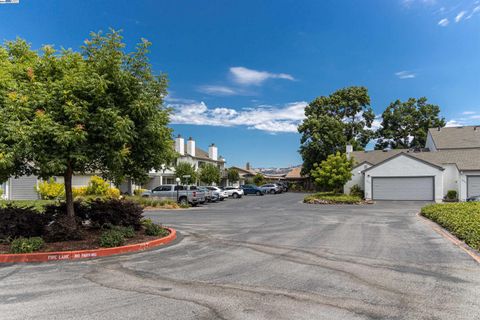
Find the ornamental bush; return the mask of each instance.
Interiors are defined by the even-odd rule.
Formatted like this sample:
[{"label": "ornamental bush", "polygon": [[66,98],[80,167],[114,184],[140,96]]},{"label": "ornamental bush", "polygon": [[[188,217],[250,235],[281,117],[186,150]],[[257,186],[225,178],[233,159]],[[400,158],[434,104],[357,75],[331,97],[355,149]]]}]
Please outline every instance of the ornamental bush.
[{"label": "ornamental bush", "polygon": [[351,171],[353,167],[353,159],[347,159],[346,154],[338,153],[329,155],[326,160],[323,161],[319,164],[315,163],[314,166],[310,173],[313,178],[316,185],[325,190],[334,191],[340,193],[345,183],[351,179],[352,175]]},{"label": "ornamental bush", "polygon": [[469,202],[466,203],[432,204],[422,208],[421,213],[424,216],[436,222],[470,246],[475,249],[480,250],[480,203],[476,202]]},{"label": "ornamental bush", "polygon": [[125,239],[124,235],[121,231],[112,229],[108,229],[110,230],[106,230],[101,234],[99,243],[101,247],[115,247],[123,245],[125,243]]},{"label": "ornamental bush", "polygon": [[48,200],[52,200],[63,199],[65,196],[65,188],[63,183],[59,183],[57,182],[52,178],[51,177],[48,181],[44,181],[40,182],[36,188],[36,192],[40,195],[41,199]]},{"label": "ornamental bush", "polygon": [[98,176],[92,176],[90,180],[86,189],[86,195],[92,195],[103,196],[107,194],[109,187],[110,189],[110,185],[109,183]]},{"label": "ornamental bush", "polygon": [[455,190],[448,190],[447,195],[446,194],[447,199],[452,200],[456,200],[457,198],[457,191]]},{"label": "ornamental bush", "polygon": [[143,212],[143,208],[139,205],[131,201],[115,199],[95,199],[90,201],[87,203],[88,217],[93,227],[101,227],[106,225],[121,226],[129,227],[130,226],[137,230],[141,229],[141,220]]},{"label": "ornamental bush", "polygon": [[18,238],[13,240],[10,245],[10,252],[15,254],[22,253],[29,253],[40,250],[44,245],[44,242],[42,238],[38,237],[32,237],[30,238]]},{"label": "ornamental bush", "polygon": [[142,219],[142,224],[145,230],[145,234],[148,236],[159,236],[164,237],[168,235],[169,231],[162,226],[154,223],[151,219],[144,219],[143,221]]},{"label": "ornamental bush", "polygon": [[83,197],[87,195],[87,187],[73,187],[72,189],[73,197],[75,198],[79,197]]},{"label": "ornamental bush", "polygon": [[42,236],[45,226],[51,221],[47,215],[40,213],[33,207],[18,207],[10,203],[5,206],[0,208],[0,239],[16,238],[21,237],[26,237],[24,238]]},{"label": "ornamental bush", "polygon": [[121,197],[120,196],[121,194],[119,189],[117,188],[111,187],[107,189],[105,196],[108,198],[113,198],[117,199]]}]

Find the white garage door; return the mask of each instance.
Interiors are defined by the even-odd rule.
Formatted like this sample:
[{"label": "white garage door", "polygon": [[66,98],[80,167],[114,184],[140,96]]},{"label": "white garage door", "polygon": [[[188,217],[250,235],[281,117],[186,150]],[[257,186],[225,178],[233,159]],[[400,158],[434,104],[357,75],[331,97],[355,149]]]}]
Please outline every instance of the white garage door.
[{"label": "white garage door", "polygon": [[467,197],[477,196],[480,195],[480,176],[467,176]]},{"label": "white garage door", "polygon": [[434,177],[372,177],[372,198],[375,200],[421,200],[430,201],[434,200]]}]

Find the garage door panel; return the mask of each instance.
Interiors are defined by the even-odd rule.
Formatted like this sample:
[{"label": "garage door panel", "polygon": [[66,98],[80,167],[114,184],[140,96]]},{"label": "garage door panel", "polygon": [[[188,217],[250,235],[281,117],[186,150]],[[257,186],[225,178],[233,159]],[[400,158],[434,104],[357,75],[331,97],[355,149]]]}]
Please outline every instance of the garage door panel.
[{"label": "garage door panel", "polygon": [[36,191],[35,192],[35,187],[37,183],[37,177],[33,176],[22,176],[17,178],[13,178],[10,185],[11,189],[10,191],[11,195],[11,200],[38,200],[38,195]]},{"label": "garage door panel", "polygon": [[467,176],[467,197],[477,196],[480,195],[480,176]]},{"label": "garage door panel", "polygon": [[372,177],[372,198],[375,200],[395,200],[430,201],[434,200],[434,177]]}]

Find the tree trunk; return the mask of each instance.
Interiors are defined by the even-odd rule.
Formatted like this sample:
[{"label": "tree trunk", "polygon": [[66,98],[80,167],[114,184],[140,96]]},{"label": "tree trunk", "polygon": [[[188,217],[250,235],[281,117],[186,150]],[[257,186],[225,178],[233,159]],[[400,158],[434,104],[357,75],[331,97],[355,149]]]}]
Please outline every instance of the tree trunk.
[{"label": "tree trunk", "polygon": [[73,171],[70,161],[67,166],[67,170],[65,172],[64,176],[65,192],[66,204],[67,216],[70,223],[70,227],[73,229],[77,228],[76,227],[75,218],[74,206],[74,202],[72,188],[72,181]]}]

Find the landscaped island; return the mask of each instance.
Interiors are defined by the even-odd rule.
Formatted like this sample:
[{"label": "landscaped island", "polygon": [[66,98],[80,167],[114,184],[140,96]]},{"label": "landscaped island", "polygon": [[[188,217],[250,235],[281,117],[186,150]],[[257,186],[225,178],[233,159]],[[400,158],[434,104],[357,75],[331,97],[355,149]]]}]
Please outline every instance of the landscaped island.
[{"label": "landscaped island", "polygon": [[9,203],[0,207],[0,253],[29,253],[39,251],[46,252],[83,250],[104,247],[116,247],[131,244],[140,243],[168,236],[170,231],[162,226],[154,223],[149,219],[143,218],[143,210],[142,206],[130,200],[107,198],[98,198],[74,202],[76,227],[73,232],[68,223],[64,201],[47,204],[41,202],[42,206],[19,206]]},{"label": "landscaped island", "polygon": [[305,197],[304,200],[305,203],[316,204],[360,204],[364,202],[359,195],[348,195],[340,193],[330,192],[321,192],[312,194]]},{"label": "landscaped island", "polygon": [[459,203],[437,204],[429,205],[421,209],[421,214],[425,217],[436,222],[457,237],[462,240],[468,245],[476,250],[480,250],[480,203],[476,202],[469,202],[467,203]]}]

